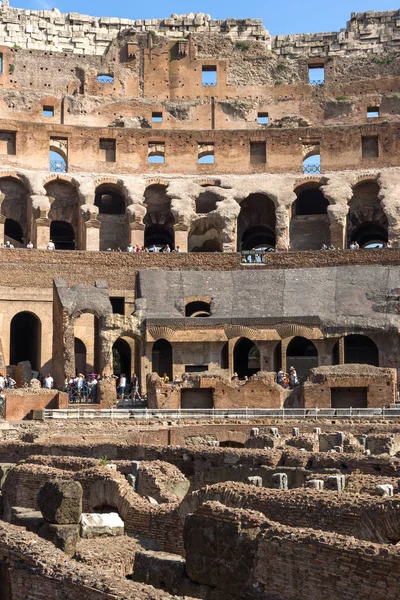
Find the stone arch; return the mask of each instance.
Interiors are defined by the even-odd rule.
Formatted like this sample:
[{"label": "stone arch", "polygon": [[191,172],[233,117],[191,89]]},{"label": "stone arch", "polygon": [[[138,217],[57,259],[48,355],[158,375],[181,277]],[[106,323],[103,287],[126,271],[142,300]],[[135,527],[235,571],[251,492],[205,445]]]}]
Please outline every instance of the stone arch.
[{"label": "stone arch", "polygon": [[172,346],[167,340],[163,339],[159,339],[153,344],[152,353],[152,372],[156,372],[161,378],[165,372],[171,381],[173,377],[173,351]]},{"label": "stone arch", "polygon": [[245,377],[249,377],[260,371],[260,353],[256,344],[251,340],[247,338],[239,338],[234,347],[233,357],[234,367],[234,371],[241,380]]},{"label": "stone arch", "polygon": [[132,357],[131,348],[128,342],[121,336],[114,342],[112,350],[113,350],[113,370],[114,374],[118,376],[122,374],[126,376],[128,381],[130,381],[130,375],[132,371]]},{"label": "stone arch", "polygon": [[27,189],[20,179],[13,177],[2,177],[0,180],[0,190],[4,195],[4,199],[1,206],[1,213],[6,219],[10,219],[19,225],[22,231],[22,235],[23,243],[26,243],[29,233],[28,206],[28,191]]},{"label": "stone arch", "polygon": [[359,242],[360,247],[367,247],[372,241],[383,245],[388,239],[388,221],[379,198],[379,185],[375,179],[367,179],[359,182],[353,187],[353,195],[349,205],[349,211],[347,217],[347,241],[348,245],[353,241]]},{"label": "stone arch", "polygon": [[146,247],[154,245],[159,248],[168,244],[172,249],[174,246],[174,227],[175,220],[171,210],[171,201],[166,192],[167,186],[159,183],[154,183],[146,187],[143,203],[146,208],[146,214],[144,218],[145,230],[144,238]]},{"label": "stone arch", "polygon": [[[53,178],[44,185],[48,197],[53,198],[48,216],[51,221],[51,226],[50,237],[55,244],[57,249],[75,249],[77,240],[79,239],[79,197],[77,189],[74,183],[63,178]],[[53,225],[57,222],[57,228]]]},{"label": "stone arch", "polygon": [[87,351],[86,346],[83,341],[79,338],[75,337],[74,342],[75,366],[76,374],[83,373],[81,374],[86,374],[87,370]]},{"label": "stone arch", "polygon": [[[375,342],[369,336],[358,334],[350,334],[344,337],[344,364],[366,364],[379,367],[379,349]],[[339,342],[337,342],[333,349],[333,364],[339,364]]]},{"label": "stone arch", "polygon": [[276,222],[275,205],[272,199],[264,193],[255,193],[250,195],[241,202],[237,228],[237,246],[238,250],[250,250],[254,248],[275,248],[276,238],[275,232]]},{"label": "stone arch", "polygon": [[318,351],[313,341],[301,336],[296,336],[291,339],[287,345],[286,350],[286,371],[289,372],[291,366],[293,366],[297,372],[299,380],[304,380],[307,376],[310,369],[318,366]]},{"label": "stone arch", "polygon": [[95,200],[94,204],[98,207],[99,211],[97,218],[100,223],[100,250],[116,249],[120,246],[123,250],[128,246],[129,240],[129,234],[128,219],[126,213],[126,198],[124,193],[120,186],[114,182],[102,181],[95,189]]},{"label": "stone arch", "polygon": [[22,311],[14,315],[10,323],[10,363],[15,365],[22,361],[30,361],[32,369],[39,371],[41,364],[41,338],[42,326],[40,318],[35,314],[29,311]]},{"label": "stone arch", "polygon": [[309,181],[295,188],[296,198],[292,206],[292,215],[290,225],[290,249],[295,251],[310,250],[315,250],[321,248],[322,244],[330,244],[330,223],[327,211],[329,201],[325,197],[321,189],[322,183],[317,183]]}]

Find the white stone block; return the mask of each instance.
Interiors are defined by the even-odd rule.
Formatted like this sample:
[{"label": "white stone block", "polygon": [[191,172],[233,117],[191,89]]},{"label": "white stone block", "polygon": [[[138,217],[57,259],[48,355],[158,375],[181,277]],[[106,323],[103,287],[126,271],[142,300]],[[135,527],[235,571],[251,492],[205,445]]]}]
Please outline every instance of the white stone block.
[{"label": "white stone block", "polygon": [[87,539],[105,536],[115,536],[124,535],[124,523],[118,514],[119,513],[82,513],[80,521],[81,531],[81,537]]}]

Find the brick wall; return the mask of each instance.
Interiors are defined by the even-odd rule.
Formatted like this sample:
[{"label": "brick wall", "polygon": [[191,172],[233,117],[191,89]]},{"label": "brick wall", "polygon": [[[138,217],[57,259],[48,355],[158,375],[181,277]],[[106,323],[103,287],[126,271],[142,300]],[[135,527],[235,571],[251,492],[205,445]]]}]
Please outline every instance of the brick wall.
[{"label": "brick wall", "polygon": [[15,421],[25,419],[29,417],[32,410],[41,410],[46,408],[51,409],[57,409],[68,408],[68,394],[55,390],[41,390],[40,393],[30,393],[23,390],[16,389],[6,391],[6,419],[9,421]]}]

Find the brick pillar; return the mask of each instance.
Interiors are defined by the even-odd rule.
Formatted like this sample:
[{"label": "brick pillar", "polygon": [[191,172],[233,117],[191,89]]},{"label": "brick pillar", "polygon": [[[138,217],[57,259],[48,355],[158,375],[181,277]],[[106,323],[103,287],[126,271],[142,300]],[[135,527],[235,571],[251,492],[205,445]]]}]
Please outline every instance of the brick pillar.
[{"label": "brick pillar", "polygon": [[130,224],[130,242],[132,246],[136,246],[137,245],[141,247],[144,246],[144,235],[145,227],[143,223],[140,223],[134,222]]},{"label": "brick pillar", "polygon": [[90,251],[100,251],[100,222],[96,219],[90,219],[84,223],[85,231],[85,250]]},{"label": "brick pillar", "polygon": [[5,222],[6,218],[4,215],[0,215],[0,244],[3,245],[5,240],[4,237]]},{"label": "brick pillar", "polygon": [[279,205],[276,209],[275,215],[276,215],[275,235],[276,237],[276,251],[289,251],[289,216],[288,209],[283,205]]},{"label": "brick pillar", "polygon": [[341,337],[338,342],[339,348],[339,364],[345,364],[345,352],[344,341],[344,337]]},{"label": "brick pillar", "polygon": [[346,236],[346,226],[347,214],[349,209],[348,205],[338,204],[331,204],[327,210],[330,221],[330,232],[331,244],[337,248],[346,248],[347,243]]},{"label": "brick pillar", "polygon": [[175,224],[174,227],[174,242],[175,250],[179,246],[181,252],[188,252],[188,226],[181,224]]}]

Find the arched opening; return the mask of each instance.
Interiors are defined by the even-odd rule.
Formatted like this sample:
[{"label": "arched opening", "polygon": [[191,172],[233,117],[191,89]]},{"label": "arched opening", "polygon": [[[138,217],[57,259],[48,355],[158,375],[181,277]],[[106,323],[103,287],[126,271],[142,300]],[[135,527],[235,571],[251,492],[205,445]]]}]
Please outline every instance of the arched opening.
[{"label": "arched opening", "polygon": [[298,378],[300,381],[306,379],[307,376],[310,369],[318,366],[318,354],[317,349],[313,342],[301,336],[295,336],[290,342],[287,347],[286,354],[286,370],[289,374],[290,367],[294,367],[297,373]]},{"label": "arched opening", "polygon": [[154,184],[147,187],[144,196],[144,204],[147,210],[144,218],[145,230],[145,247],[155,246],[160,249],[168,244],[172,250],[174,247],[174,231],[173,227],[175,220],[171,210],[171,202],[166,193],[166,185]]},{"label": "arched opening", "polygon": [[375,181],[364,181],[355,186],[353,192],[353,196],[349,205],[349,211],[347,217],[347,241],[349,246],[353,242],[357,242],[361,248],[383,246],[388,240],[388,222],[380,201],[378,196],[379,192],[379,184]]},{"label": "arched opening", "polygon": [[67,222],[59,221],[52,221],[50,227],[50,238],[55,245],[56,250],[75,250],[75,237],[74,230],[71,224]]},{"label": "arched opening", "polygon": [[269,197],[263,194],[252,194],[242,201],[238,219],[237,232],[237,244],[239,250],[266,249],[275,248],[275,228],[276,220],[274,203]]},{"label": "arched opening", "polygon": [[28,200],[27,191],[22,183],[17,179],[10,177],[0,178],[0,190],[5,196],[2,204],[1,211],[6,219],[5,224],[5,242],[8,238],[13,244],[13,239],[17,244],[26,242],[28,235],[28,223],[27,214]]},{"label": "arched opening", "polygon": [[16,221],[9,218],[5,220],[5,224],[4,231],[5,241],[9,241],[14,244],[21,245],[23,244],[23,233],[21,225]]},{"label": "arched opening", "polygon": [[292,208],[292,217],[290,223],[290,249],[295,251],[310,250],[319,250],[323,244],[329,245],[330,241],[329,219],[327,211],[329,203],[321,191],[318,183],[309,183],[301,186],[296,189],[297,198],[294,202]]},{"label": "arched opening", "polygon": [[54,172],[63,173],[67,172],[67,162],[63,152],[54,148],[50,148],[50,157],[49,168],[50,172]]},{"label": "arched opening", "polygon": [[168,245],[172,250],[174,242],[174,233],[172,228],[167,228],[162,226],[156,225],[151,225],[148,227],[146,227],[145,234],[145,246],[148,247],[156,246],[157,250],[161,250]]},{"label": "arched opening", "polygon": [[201,301],[193,301],[186,304],[185,309],[185,317],[209,317],[211,314],[211,308],[209,302]]},{"label": "arched opening", "polygon": [[361,248],[367,249],[384,247],[388,240],[388,233],[386,228],[381,225],[370,222],[369,223],[365,223],[359,226],[351,235],[352,241],[357,242]]},{"label": "arched opening", "polygon": [[229,369],[229,344],[227,341],[222,348],[221,352],[220,363],[221,369],[225,370]]},{"label": "arched opening", "polygon": [[79,230],[79,200],[76,187],[71,182],[56,178],[45,185],[47,196],[53,198],[49,214],[49,218],[51,222],[50,238],[56,245],[56,249],[72,250],[79,246],[78,242]]},{"label": "arched opening", "polygon": [[164,376],[164,372],[171,381],[173,376],[172,370],[173,361],[172,352],[172,345],[168,341],[164,339],[160,339],[154,343],[152,351],[152,371],[156,373],[160,376]]},{"label": "arched opening", "polygon": [[124,249],[128,246],[129,240],[129,234],[128,221],[125,212],[125,199],[120,189],[116,185],[110,184],[102,184],[96,188],[95,199],[95,204],[99,209],[98,219],[100,223],[100,250],[115,249],[119,248]]},{"label": "arched opening", "polygon": [[319,147],[319,143],[315,149],[311,151],[306,154],[303,160],[303,174],[319,174],[321,171],[320,152]]},{"label": "arched opening", "polygon": [[87,356],[86,347],[84,343],[80,339],[75,337],[74,343],[75,363],[75,369],[77,376],[80,372],[85,375],[87,372],[87,366],[86,368],[87,363],[86,356]]},{"label": "arched opening", "polygon": [[40,355],[41,351],[41,324],[39,319],[33,314],[29,312],[20,312],[13,317],[10,326],[10,364],[15,365],[22,361],[30,361],[33,370],[39,370],[41,359]]},{"label": "arched opening", "polygon": [[122,338],[118,338],[114,344],[112,349],[113,355],[113,370],[114,374],[118,376],[124,373],[127,378],[129,382],[130,379],[131,370],[131,348],[128,342]]},{"label": "arched opening", "polygon": [[[374,366],[379,366],[379,351],[377,346],[374,341],[367,336],[358,334],[352,334],[344,337],[344,364],[366,364]],[[333,364],[339,364],[339,342],[337,342],[333,349]]]},{"label": "arched opening", "polygon": [[241,338],[235,343],[234,354],[234,371],[241,380],[245,377],[249,377],[260,371],[260,354],[256,344],[247,338]]}]

